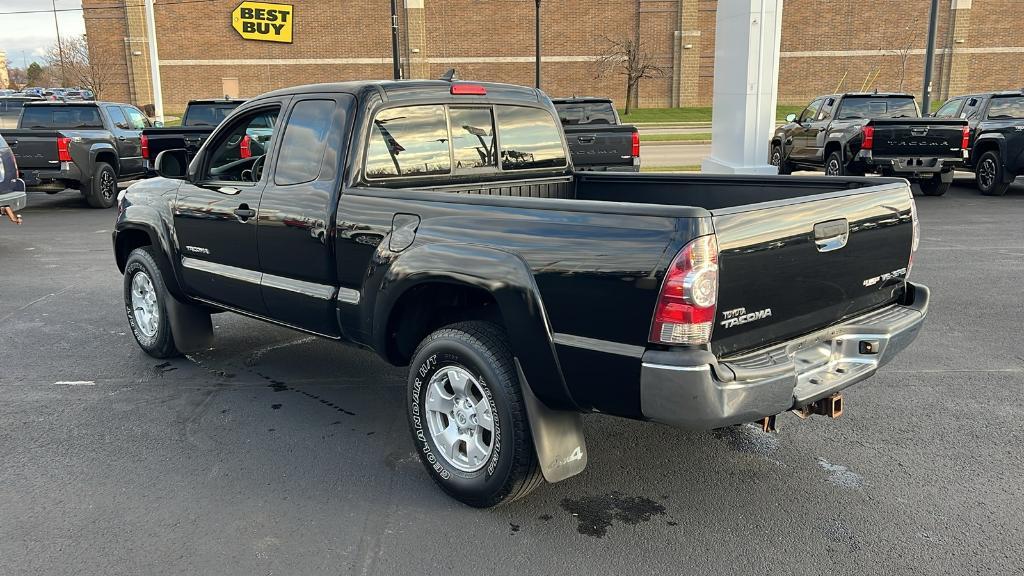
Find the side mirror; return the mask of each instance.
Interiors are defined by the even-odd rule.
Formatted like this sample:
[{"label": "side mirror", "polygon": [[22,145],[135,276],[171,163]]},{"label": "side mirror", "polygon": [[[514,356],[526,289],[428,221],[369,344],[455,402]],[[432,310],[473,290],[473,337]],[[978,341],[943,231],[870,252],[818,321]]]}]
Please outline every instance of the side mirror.
[{"label": "side mirror", "polygon": [[172,149],[161,151],[154,161],[154,169],[159,176],[171,179],[185,179],[187,175],[187,169],[188,163],[186,150],[182,149]]},{"label": "side mirror", "polygon": [[152,122],[153,126],[153,127],[160,128],[164,127],[164,122],[157,120]]},{"label": "side mirror", "polygon": [[786,121],[791,123],[796,121],[797,117],[795,114],[791,113],[786,116]]}]

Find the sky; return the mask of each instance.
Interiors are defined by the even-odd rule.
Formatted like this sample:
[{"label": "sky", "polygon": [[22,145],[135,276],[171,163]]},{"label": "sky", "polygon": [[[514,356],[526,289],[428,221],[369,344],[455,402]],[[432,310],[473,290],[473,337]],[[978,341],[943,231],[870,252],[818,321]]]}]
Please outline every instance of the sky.
[{"label": "sky", "polygon": [[[24,67],[23,59],[30,63],[34,60],[41,62],[46,49],[55,43],[57,37],[51,0],[0,0],[0,50],[6,51],[9,67]],[[61,11],[81,8],[81,0],[55,0],[61,36],[80,35],[86,32],[81,10]],[[44,12],[27,14],[10,14],[8,12],[31,11],[44,9]]]}]

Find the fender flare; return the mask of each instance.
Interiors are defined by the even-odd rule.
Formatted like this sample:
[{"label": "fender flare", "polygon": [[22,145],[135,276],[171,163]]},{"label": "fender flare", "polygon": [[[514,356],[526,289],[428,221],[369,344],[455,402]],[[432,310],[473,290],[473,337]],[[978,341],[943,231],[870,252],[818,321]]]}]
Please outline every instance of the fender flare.
[{"label": "fender flare", "polygon": [[172,234],[167,223],[153,207],[145,205],[134,204],[127,207],[115,226],[114,235],[114,245],[118,268],[123,272],[124,263],[118,254],[119,237],[121,233],[130,230],[142,231],[150,238],[150,244],[158,250],[157,260],[168,282],[167,289],[176,298],[187,301],[188,299],[182,289],[182,280],[180,272],[180,266],[175,265],[176,259],[172,257],[176,252]]},{"label": "fender flare", "polygon": [[588,460],[581,417],[561,373],[542,300],[531,270],[519,256],[500,250],[477,245],[435,243],[411,249],[393,262],[385,274],[374,307],[373,341],[378,350],[385,350],[389,317],[402,295],[416,286],[428,282],[444,282],[467,285],[483,289],[492,295],[497,303],[512,347],[517,374],[522,391],[532,438],[543,476],[550,483],[558,482],[582,472]]},{"label": "fender flare", "polygon": [[989,133],[991,134],[984,134],[973,143],[971,149],[972,168],[977,167],[974,163],[975,159],[973,154],[974,150],[981,146],[988,147],[990,142],[995,142],[999,159],[1004,168],[1003,173],[1003,178],[1004,182],[1011,182],[1015,179],[1015,175],[1004,169],[1008,164],[1005,136],[1001,134]]},{"label": "fender flare", "polygon": [[[89,150],[89,158],[91,166],[95,166],[98,156],[102,153],[111,153],[114,157],[114,162],[113,167],[116,173],[120,176],[119,156],[115,147],[109,143],[103,142],[99,142],[92,145]],[[92,176],[90,173],[89,175],[90,179]]]}]

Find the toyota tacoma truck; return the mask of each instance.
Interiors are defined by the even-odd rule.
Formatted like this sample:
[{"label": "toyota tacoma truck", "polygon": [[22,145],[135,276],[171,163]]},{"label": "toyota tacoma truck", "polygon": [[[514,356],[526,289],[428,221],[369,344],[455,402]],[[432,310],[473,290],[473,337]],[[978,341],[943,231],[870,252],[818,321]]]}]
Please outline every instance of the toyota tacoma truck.
[{"label": "toyota tacoma truck", "polygon": [[963,165],[967,155],[968,124],[960,119],[921,118],[913,95],[898,93],[848,93],[816,97],[799,115],[789,114],[786,124],[777,129],[770,143],[770,163],[779,167],[779,174],[788,174],[797,169],[823,169],[827,175],[863,175],[869,172],[906,178],[918,183],[923,194],[930,196],[940,196],[946,193],[952,182],[954,170]]},{"label": "toyota tacoma truck", "polygon": [[164,126],[160,125],[142,130],[142,153],[148,172],[152,172],[152,161],[161,151],[173,149],[186,149],[188,160],[195,153],[217,125],[233,110],[245,101],[241,99],[226,99],[206,99],[189,101],[183,114],[180,126]]},{"label": "toyota tacoma truck", "polygon": [[115,204],[119,181],[142,177],[145,173],[141,148],[141,131],[150,124],[141,111],[127,103],[84,102],[26,103],[21,114],[17,130],[0,130],[0,134],[7,142],[17,157],[21,178],[29,189],[57,193],[69,188],[78,189],[92,208],[109,208]]},{"label": "toyota tacoma truck", "polygon": [[611,100],[607,98],[572,97],[553,99],[569,148],[574,168],[578,170],[639,172],[640,167],[640,140],[636,126],[622,124]]},{"label": "toyota tacoma truck", "polygon": [[1001,196],[1005,194],[1009,186],[1017,176],[1024,175],[1024,91],[974,94],[952,98],[941,106],[935,115],[940,118],[961,118],[968,122],[970,133],[967,169],[975,171],[976,185],[983,195]]},{"label": "toyota tacoma truck", "polygon": [[[159,359],[208,348],[212,341],[211,312],[229,311],[373,350],[391,364],[409,367],[405,407],[416,452],[433,480],[447,493],[471,506],[488,507],[523,496],[543,482],[558,482],[583,470],[588,458],[580,414],[599,413],[693,429],[710,429],[751,422],[770,428],[774,416],[786,411],[837,416],[843,409],[841,391],[868,378],[914,340],[928,311],[929,289],[908,281],[919,236],[914,200],[906,180],[856,177],[771,177],[575,172],[553,103],[539,90],[511,85],[434,81],[375,81],[301,86],[270,92],[239,106],[215,131],[180,175],[181,151],[165,151],[154,161],[163,176],[134,183],[120,197],[112,243],[128,324],[141,350]],[[267,118],[272,119],[262,153],[239,159],[233,144]]]}]

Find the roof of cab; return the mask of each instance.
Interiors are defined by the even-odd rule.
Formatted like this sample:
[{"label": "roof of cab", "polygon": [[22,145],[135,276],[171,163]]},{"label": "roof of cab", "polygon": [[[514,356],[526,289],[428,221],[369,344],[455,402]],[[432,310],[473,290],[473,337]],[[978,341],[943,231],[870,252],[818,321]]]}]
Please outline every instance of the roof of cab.
[{"label": "roof of cab", "polygon": [[459,80],[452,82],[441,80],[368,80],[330,83],[301,85],[280,89],[257,96],[254,100],[264,98],[299,94],[340,92],[356,94],[368,90],[376,90],[383,91],[389,99],[416,98],[426,98],[434,95],[446,98],[450,96],[450,89],[453,84],[467,84],[480,85],[487,89],[488,96],[527,100],[534,102],[541,100],[537,89],[517,85]]}]

